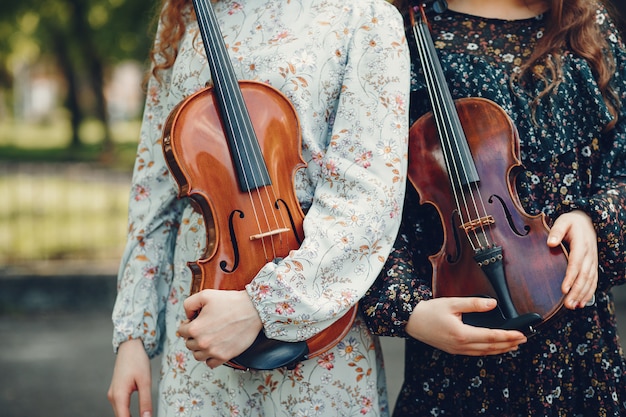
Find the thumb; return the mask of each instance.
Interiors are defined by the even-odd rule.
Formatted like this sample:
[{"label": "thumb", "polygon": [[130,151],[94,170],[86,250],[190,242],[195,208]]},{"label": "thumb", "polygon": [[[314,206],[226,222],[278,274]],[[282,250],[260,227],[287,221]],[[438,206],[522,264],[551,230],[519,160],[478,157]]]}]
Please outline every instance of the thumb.
[{"label": "thumb", "polygon": [[550,247],[555,247],[561,244],[566,232],[565,225],[560,221],[561,217],[557,218],[549,232],[547,239],[547,245]]}]

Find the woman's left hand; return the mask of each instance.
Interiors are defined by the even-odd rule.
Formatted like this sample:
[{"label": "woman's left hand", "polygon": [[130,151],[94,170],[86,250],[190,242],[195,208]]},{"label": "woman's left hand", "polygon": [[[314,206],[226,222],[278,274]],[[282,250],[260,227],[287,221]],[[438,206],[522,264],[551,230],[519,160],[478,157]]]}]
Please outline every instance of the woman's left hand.
[{"label": "woman's left hand", "polygon": [[597,236],[591,218],[581,210],[575,210],[558,217],[550,231],[547,243],[549,247],[556,247],[565,241],[569,247],[569,255],[568,264],[562,286],[562,290],[565,295],[564,305],[570,309],[582,308],[593,299],[598,284],[598,261]]},{"label": "woman's left hand", "polygon": [[246,291],[232,291],[207,289],[192,295],[184,301],[184,306],[188,319],[178,329],[179,335],[185,339],[187,348],[192,352],[195,359],[201,361],[205,361],[209,367],[214,368],[243,353],[254,341],[262,328],[262,323],[256,310]]}]

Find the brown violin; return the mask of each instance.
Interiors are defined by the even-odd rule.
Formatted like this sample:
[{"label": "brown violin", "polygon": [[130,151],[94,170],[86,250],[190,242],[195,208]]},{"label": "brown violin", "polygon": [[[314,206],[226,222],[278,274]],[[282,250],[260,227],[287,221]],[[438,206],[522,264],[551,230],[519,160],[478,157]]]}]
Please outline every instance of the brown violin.
[{"label": "brown violin", "polygon": [[[293,106],[281,92],[267,84],[251,81],[237,81],[212,7],[205,0],[193,0],[194,6],[214,85],[197,92],[180,103],[170,114],[164,127],[163,149],[168,168],[179,186],[179,197],[189,197],[193,205],[203,216],[207,233],[206,248],[202,258],[188,264],[192,272],[192,294],[204,289],[243,290],[267,262],[278,262],[301,245],[303,234],[302,226],[304,215],[295,196],[294,181],[295,172],[306,165],[301,156],[301,138],[299,121]],[[237,369],[271,369],[294,365],[299,361],[319,355],[337,344],[348,332],[358,309],[354,305],[351,310],[327,329],[305,341],[292,343],[269,339],[261,332],[251,347],[226,364]]]},{"label": "brown violin", "polygon": [[[429,257],[433,268],[433,293],[435,297],[458,296],[483,296],[496,298],[499,306],[491,312],[465,314],[462,321],[476,326],[520,330],[529,336],[563,310],[562,284],[568,261],[564,247],[549,248],[546,243],[549,231],[544,215],[529,216],[522,207],[515,188],[515,177],[521,168],[519,135],[516,128],[503,109],[489,100],[478,98],[452,99],[426,20],[425,5],[410,9],[411,23],[433,110],[416,121],[410,129],[408,178],[420,196],[420,204],[432,204],[437,210],[443,226],[443,245],[438,253]],[[419,19],[414,15],[419,10]]]}]

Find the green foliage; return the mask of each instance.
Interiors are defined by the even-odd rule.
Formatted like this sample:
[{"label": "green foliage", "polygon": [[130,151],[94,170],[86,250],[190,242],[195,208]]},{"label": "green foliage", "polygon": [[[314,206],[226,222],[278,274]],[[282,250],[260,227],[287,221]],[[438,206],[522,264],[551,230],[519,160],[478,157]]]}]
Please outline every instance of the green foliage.
[{"label": "green foliage", "polygon": [[104,92],[105,78],[114,65],[126,59],[146,63],[152,39],[149,29],[152,25],[155,3],[138,0],[21,0],[0,2],[0,99],[11,96],[13,72],[32,67],[36,63],[45,63],[62,77],[65,94],[63,104],[70,115],[69,148],[79,148],[85,143],[80,128],[86,118],[94,118],[100,121],[103,128],[103,134],[101,139],[103,152],[110,154],[114,146]]},{"label": "green foliage", "polygon": [[104,165],[111,169],[130,172],[133,167],[139,135],[139,120],[128,122],[119,122],[112,125],[113,139],[113,148],[110,153],[104,154],[100,134],[101,129],[97,120],[89,120],[84,122],[81,128],[84,140],[83,145],[77,148],[68,146],[69,132],[68,122],[61,117],[47,123],[18,123],[0,122],[0,165],[4,162],[89,162]]},{"label": "green foliage", "polygon": [[[144,62],[152,40],[149,31],[155,11],[154,6],[155,2],[147,2],[139,0],[22,0],[0,2],[0,58],[7,58],[19,53],[24,44],[17,41],[24,38],[39,46],[41,55],[54,55],[56,51],[53,43],[61,37],[70,49],[74,51],[73,59],[81,60],[81,51],[91,48],[109,64],[128,59]],[[8,63],[8,59],[2,59],[0,62]]]}]

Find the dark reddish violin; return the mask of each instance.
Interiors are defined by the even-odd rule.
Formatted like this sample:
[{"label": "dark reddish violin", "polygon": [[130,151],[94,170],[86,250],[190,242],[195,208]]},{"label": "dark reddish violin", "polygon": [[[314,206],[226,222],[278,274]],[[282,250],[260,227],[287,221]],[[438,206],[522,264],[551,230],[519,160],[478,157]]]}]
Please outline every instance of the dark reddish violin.
[{"label": "dark reddish violin", "polygon": [[[414,8],[410,10],[411,22],[433,110],[416,121],[410,129],[409,164],[408,177],[420,196],[421,204],[432,204],[437,210],[442,221],[444,238],[441,250],[430,258],[433,269],[433,291],[435,297],[454,296],[486,296],[498,299],[498,306],[493,312],[464,314],[463,322],[482,327],[516,329],[531,335],[563,309],[562,283],[567,265],[567,255],[563,247],[549,248],[546,243],[549,231],[544,215],[530,216],[523,211],[515,187],[515,177],[522,167],[519,158],[520,145],[517,129],[503,109],[493,102],[480,98],[453,100],[445,79],[429,29],[423,5],[418,8],[420,19],[415,18]],[[446,7],[437,2],[436,7]]]},{"label": "dark reddish violin", "polygon": [[[293,106],[281,92],[264,83],[237,80],[212,8],[203,0],[193,0],[214,86],[208,87],[188,97],[171,112],[164,128],[163,150],[169,168],[179,187],[179,197],[189,197],[204,219],[207,232],[206,249],[202,259],[188,263],[193,275],[191,293],[205,289],[242,290],[268,262],[278,262],[301,244],[303,233],[302,226],[304,215],[295,196],[293,179],[296,170],[305,166],[300,153],[301,141],[299,120]],[[261,332],[252,346],[244,353],[228,362],[230,366],[240,369],[273,369],[284,366],[293,366],[298,361],[319,355],[337,344],[349,330],[356,314],[355,307],[324,331],[306,341],[290,343],[269,339]]]}]

